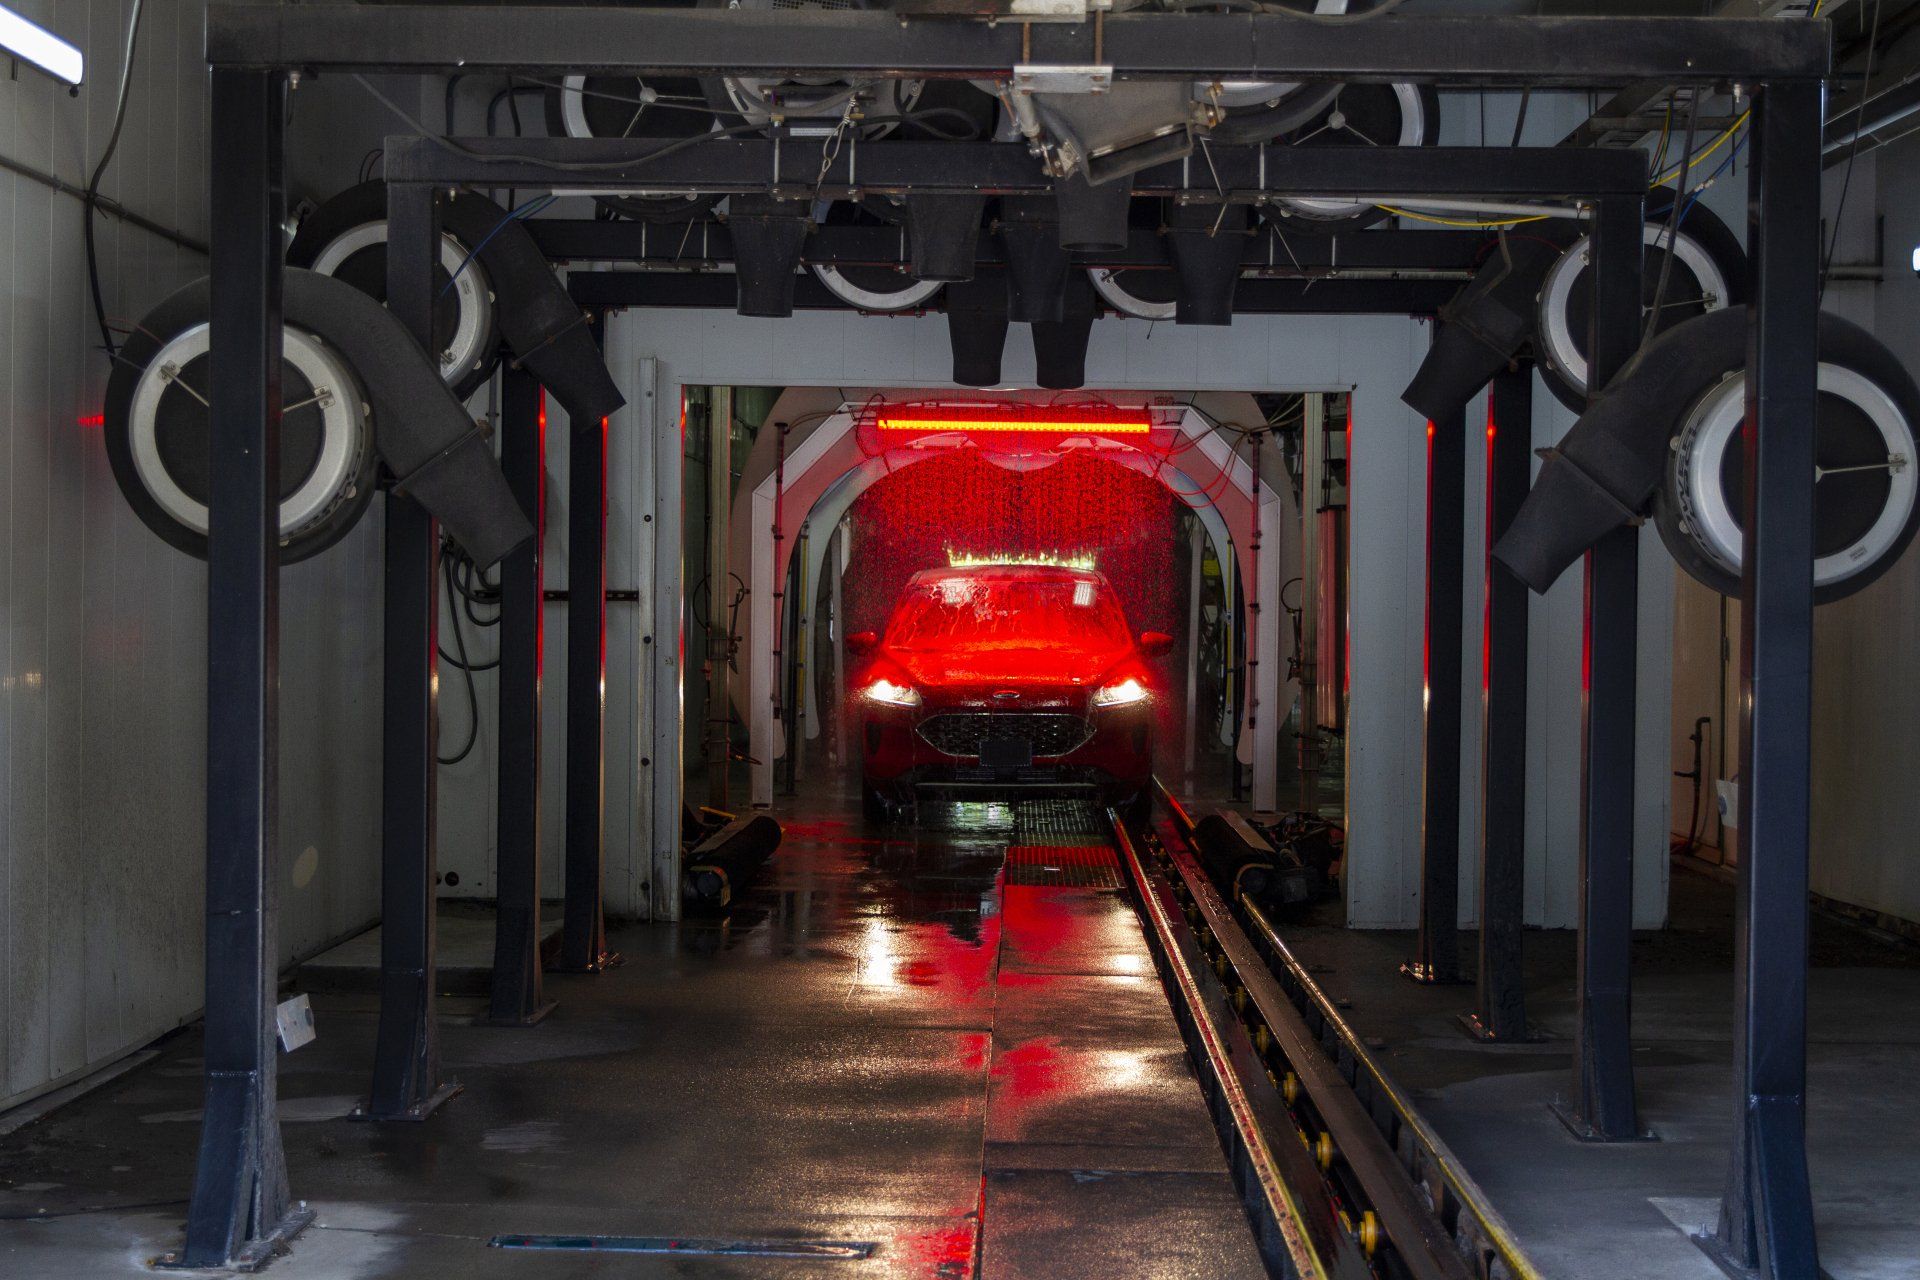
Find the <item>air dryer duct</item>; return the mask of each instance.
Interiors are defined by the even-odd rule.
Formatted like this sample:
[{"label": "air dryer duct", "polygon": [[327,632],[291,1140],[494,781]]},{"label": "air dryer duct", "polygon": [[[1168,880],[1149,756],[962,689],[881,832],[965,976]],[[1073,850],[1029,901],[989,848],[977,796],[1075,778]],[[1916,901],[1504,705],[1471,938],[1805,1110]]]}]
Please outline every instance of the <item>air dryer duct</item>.
[{"label": "air dryer duct", "polygon": [[1059,321],[1062,317],[1062,295],[1071,267],[1068,252],[1061,247],[1055,202],[1048,196],[1010,196],[1001,199],[998,230],[1005,250],[1011,287],[1009,315],[1012,320],[1030,322]]},{"label": "air dryer duct", "polygon": [[779,823],[771,816],[760,814],[734,820],[707,837],[687,853],[682,887],[683,897],[689,903],[711,909],[728,907],[779,846],[783,833]]},{"label": "air dryer duct", "polygon": [[997,385],[1001,379],[1002,356],[1009,324],[1007,283],[1001,275],[994,271],[948,285],[944,297],[953,362],[952,380],[959,385],[978,387]]},{"label": "air dryer duct", "polygon": [[[1548,456],[1533,489],[1491,554],[1533,590],[1544,593],[1569,565],[1604,536],[1653,504],[1658,530],[1677,562],[1701,583],[1724,594],[1737,594],[1744,547],[1742,438],[1749,315],[1743,305],[1690,318],[1657,337],[1620,373]],[[1819,387],[1815,428],[1816,471],[1814,597],[1817,604],[1843,598],[1878,578],[1910,544],[1920,520],[1920,481],[1912,461],[1919,453],[1920,391],[1897,357],[1870,333],[1839,317],[1823,313],[1818,328]]]},{"label": "air dryer duct", "polygon": [[734,247],[739,315],[779,318],[793,315],[796,276],[805,240],[813,227],[808,203],[754,194],[739,194],[729,199],[728,227]]},{"label": "air dryer duct", "polygon": [[[486,435],[442,381],[434,362],[398,319],[364,292],[331,277],[292,268],[285,273],[282,305],[288,344],[329,352],[332,370],[350,375],[356,386],[329,386],[328,403],[365,396],[370,413],[345,419],[315,446],[323,457],[332,449],[357,450],[351,434],[370,427],[372,450],[396,477],[396,484],[434,515],[478,564],[489,567],[532,537],[534,532],[501,474]],[[170,452],[155,443],[155,416],[178,373],[166,374],[170,347],[197,340],[204,351],[211,309],[208,283],[204,278],[182,288],[144,317],[110,376],[105,412],[109,456],[117,482],[137,513],[160,537],[198,557],[206,554],[205,512],[155,502],[162,489],[192,487],[208,466],[204,452]],[[283,550],[290,561],[314,554],[343,536],[363,514],[374,489],[369,462],[341,470],[324,514]]]},{"label": "air dryer duct", "polygon": [[1068,251],[1105,251],[1125,248],[1128,242],[1131,184],[1120,179],[1092,185],[1083,173],[1057,179],[1054,185],[1060,246]]},{"label": "air dryer duct", "polygon": [[1542,281],[1562,250],[1559,242],[1542,238],[1502,238],[1471,282],[1442,309],[1429,352],[1401,399],[1429,421],[1440,421],[1463,407],[1468,400],[1509,364],[1534,332],[1538,313],[1534,302]]},{"label": "air dryer duct", "polygon": [[905,201],[912,276],[917,280],[952,282],[971,280],[974,276],[977,245],[986,198],[982,195],[939,195],[909,194]]},{"label": "air dryer duct", "polygon": [[1054,321],[1036,321],[1031,324],[1037,386],[1054,390],[1078,389],[1086,383],[1086,359],[1092,325],[1098,312],[1097,295],[1086,273],[1074,270],[1064,284],[1061,319]]},{"label": "air dryer duct", "polygon": [[1234,297],[1246,248],[1248,213],[1245,205],[1175,204],[1169,217],[1168,249],[1178,280],[1175,321],[1179,325],[1225,326],[1232,322]]}]

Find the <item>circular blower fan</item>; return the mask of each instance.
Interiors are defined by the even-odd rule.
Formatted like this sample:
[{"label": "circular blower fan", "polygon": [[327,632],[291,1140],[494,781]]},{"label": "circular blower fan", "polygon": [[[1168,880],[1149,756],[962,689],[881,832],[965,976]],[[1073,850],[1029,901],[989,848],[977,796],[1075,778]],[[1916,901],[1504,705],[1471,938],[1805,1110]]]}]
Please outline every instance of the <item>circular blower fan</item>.
[{"label": "circular blower fan", "polygon": [[[875,265],[836,265],[815,263],[811,269],[827,290],[848,304],[866,312],[893,313],[923,308],[940,290],[943,282],[915,280],[910,274],[894,268]],[[902,215],[877,200],[856,204],[824,201],[815,206],[815,222],[828,226],[890,226]]]},{"label": "circular blower fan", "polygon": [[[695,78],[663,78],[648,80],[633,76],[567,75],[557,87],[548,87],[545,102],[549,135],[579,138],[685,138],[701,135],[720,127],[715,114],[706,108],[706,87]],[[677,193],[654,195],[633,194],[596,197],[597,204],[627,218],[655,221],[686,221],[702,215],[720,199],[718,195]]]},{"label": "circular blower fan", "polygon": [[[495,318],[493,285],[476,253],[454,235],[444,232],[435,273],[435,336],[442,377],[458,398],[465,399],[487,381],[497,364],[499,341]],[[287,264],[339,279],[382,302],[386,295],[386,196],[384,183],[375,181],[354,186],[320,205],[303,223],[288,249]]]},{"label": "circular blower fan", "polygon": [[[1327,107],[1282,140],[1291,146],[1383,146],[1418,147],[1434,145],[1439,129],[1438,95],[1429,85],[1397,84],[1354,84],[1341,87]],[[1362,229],[1390,216],[1369,202],[1313,197],[1289,197],[1268,208],[1266,215],[1284,230],[1333,234]]]},{"label": "circular blower fan", "polygon": [[[1652,193],[1643,236],[1643,310],[1653,308],[1664,270],[1668,276],[1654,328],[1661,333],[1686,319],[1746,302],[1746,257],[1738,239],[1714,213],[1697,205],[1685,209],[1673,246],[1671,267],[1667,267],[1668,217],[1674,192],[1665,188]],[[1547,274],[1539,294],[1536,344],[1545,381],[1562,403],[1579,413],[1588,405],[1588,331],[1592,304],[1589,237],[1583,236],[1569,246]]]},{"label": "circular blower fan", "polygon": [[[783,78],[727,76],[702,79],[708,104],[731,123],[771,126],[777,113],[784,118],[795,137],[824,137],[836,128],[851,101],[860,97],[860,114],[879,121],[861,126],[861,136],[870,139],[884,136],[897,126],[897,118],[913,111],[923,91],[924,81],[899,79],[847,80],[832,76]],[[699,7],[755,10],[796,9],[852,10],[887,7],[868,0],[698,0]]]},{"label": "circular blower fan", "polygon": [[[116,358],[104,402],[105,447],[116,482],[140,519],[169,544],[203,559],[207,553],[210,456],[208,318],[203,294],[194,299],[176,295],[144,317]],[[280,525],[282,561],[293,562],[315,555],[343,537],[364,513],[378,487],[371,417],[359,380],[343,357],[314,334],[289,325],[283,329]]]},{"label": "circular blower fan", "polygon": [[[1815,601],[1824,604],[1861,590],[1892,566],[1920,526],[1920,444],[1914,425],[1920,421],[1920,392],[1897,358],[1868,332],[1834,315],[1820,316],[1815,481]],[[1664,543],[1689,575],[1726,596],[1739,594],[1744,528],[1743,495],[1747,310],[1735,306],[1688,325],[1683,336],[1690,346],[1688,375],[1664,387],[1666,412],[1673,422],[1666,478],[1655,494],[1654,517]]]}]

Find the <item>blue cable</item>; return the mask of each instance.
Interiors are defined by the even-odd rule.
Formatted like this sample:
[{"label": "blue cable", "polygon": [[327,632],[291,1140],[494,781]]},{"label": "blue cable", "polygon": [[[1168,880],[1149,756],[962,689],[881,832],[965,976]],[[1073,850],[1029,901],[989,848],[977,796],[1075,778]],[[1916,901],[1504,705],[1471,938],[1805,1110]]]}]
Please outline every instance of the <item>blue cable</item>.
[{"label": "blue cable", "polygon": [[447,285],[441,291],[440,298],[453,289],[458,277],[488,243],[511,221],[532,216],[548,207],[557,200],[559,196],[550,194],[538,198],[506,214],[467,254],[451,274]]}]

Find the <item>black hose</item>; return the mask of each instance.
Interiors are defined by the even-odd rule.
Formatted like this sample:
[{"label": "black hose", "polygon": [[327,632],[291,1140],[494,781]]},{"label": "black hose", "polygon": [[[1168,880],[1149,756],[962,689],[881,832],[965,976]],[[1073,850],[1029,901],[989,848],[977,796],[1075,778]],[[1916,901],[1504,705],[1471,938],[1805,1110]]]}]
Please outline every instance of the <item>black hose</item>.
[{"label": "black hose", "polygon": [[[472,665],[466,647],[458,610],[450,610],[459,659],[452,664],[462,669],[470,712],[469,732],[465,743],[460,751],[450,758],[437,756],[439,765],[448,766],[458,764],[468,757],[476,747],[478,736],[478,700]],[[450,595],[455,591],[452,558],[443,554],[440,566]],[[499,664],[497,658],[491,666]]]}]

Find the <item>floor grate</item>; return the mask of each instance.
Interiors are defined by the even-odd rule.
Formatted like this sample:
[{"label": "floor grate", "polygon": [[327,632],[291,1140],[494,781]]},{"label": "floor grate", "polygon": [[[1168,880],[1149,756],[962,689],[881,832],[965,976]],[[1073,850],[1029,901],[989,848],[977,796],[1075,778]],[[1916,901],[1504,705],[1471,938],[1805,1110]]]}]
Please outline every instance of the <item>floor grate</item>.
[{"label": "floor grate", "polygon": [[1102,811],[1091,801],[1072,799],[1035,799],[1021,802],[1014,807],[1014,826],[1016,838],[1026,841],[1057,840],[1065,838],[1090,838],[1105,841],[1108,832]]},{"label": "floor grate", "polygon": [[1016,844],[1007,849],[1007,881],[1009,885],[1061,887],[1118,888],[1121,884],[1118,858],[1110,847],[1095,845],[1048,845]]}]

